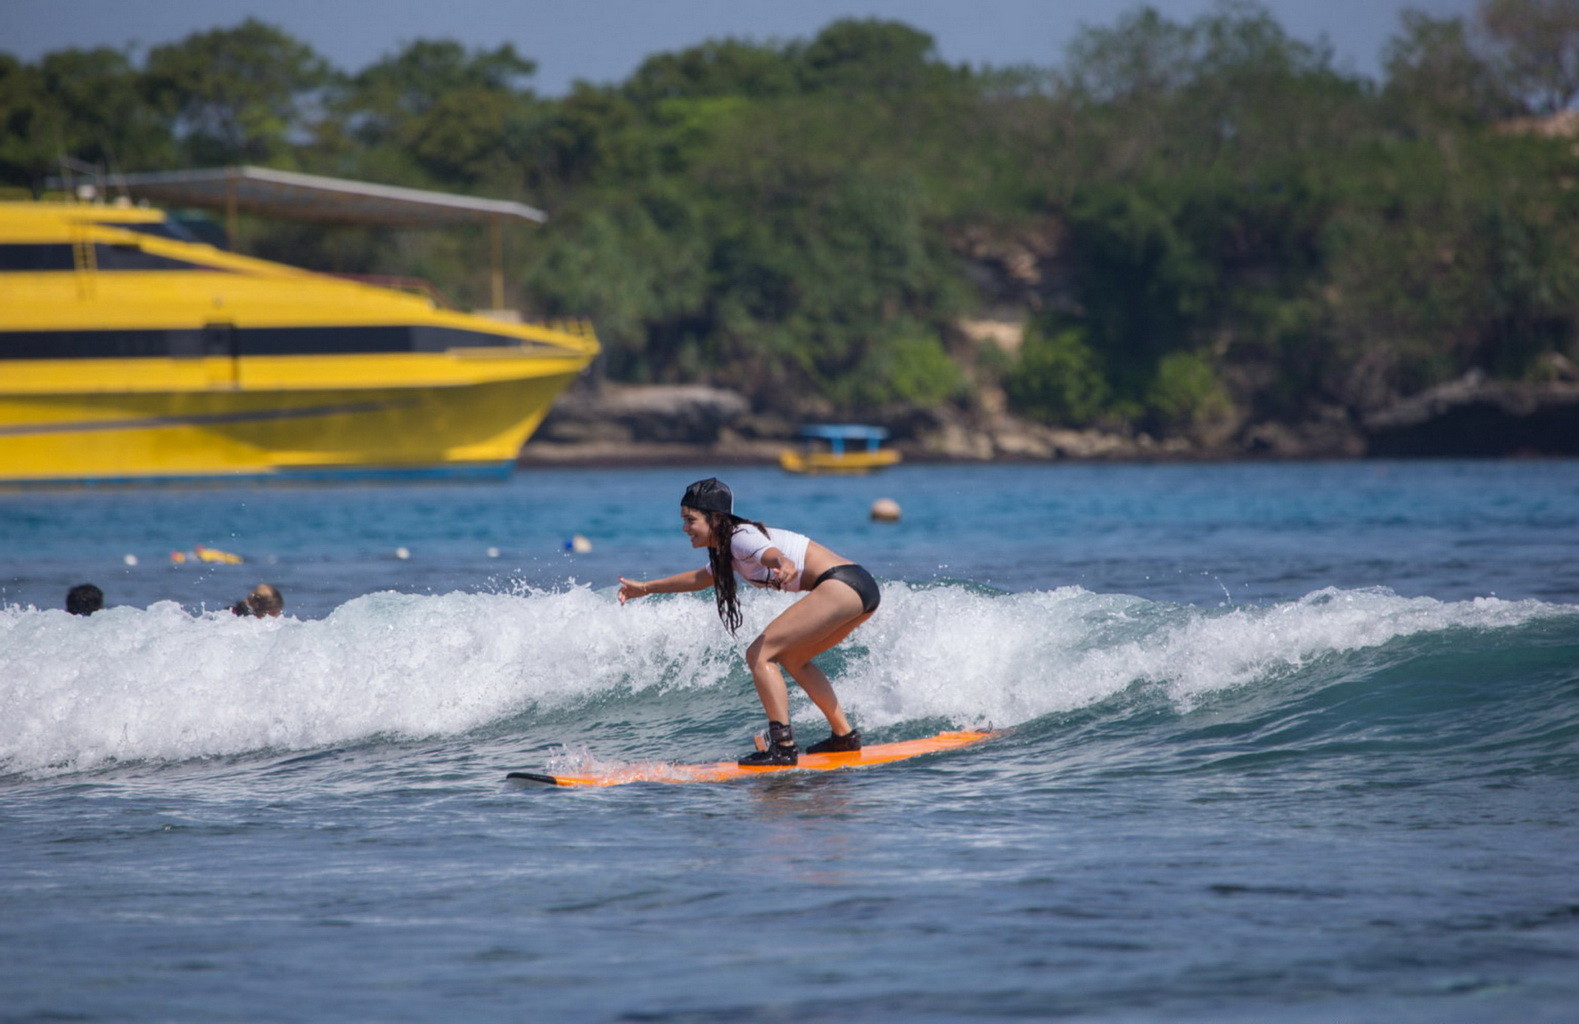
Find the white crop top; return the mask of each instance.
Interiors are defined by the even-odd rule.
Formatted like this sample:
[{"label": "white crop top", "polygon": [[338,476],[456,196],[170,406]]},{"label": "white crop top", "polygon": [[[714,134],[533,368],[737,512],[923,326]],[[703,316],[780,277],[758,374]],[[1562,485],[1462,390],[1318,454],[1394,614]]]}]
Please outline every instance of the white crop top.
[{"label": "white crop top", "polygon": [[733,570],[753,586],[767,587],[773,572],[760,561],[761,555],[771,548],[775,548],[797,568],[796,576],[781,589],[797,592],[801,587],[801,576],[805,568],[805,558],[810,541],[807,536],[791,531],[769,527],[766,535],[754,525],[742,524],[734,532],[731,541]]}]

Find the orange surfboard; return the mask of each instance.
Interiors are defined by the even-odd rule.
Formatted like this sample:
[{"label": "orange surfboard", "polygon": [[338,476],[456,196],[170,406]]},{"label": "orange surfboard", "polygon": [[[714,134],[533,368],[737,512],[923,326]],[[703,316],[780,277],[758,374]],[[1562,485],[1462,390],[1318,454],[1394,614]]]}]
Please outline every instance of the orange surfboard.
[{"label": "orange surfboard", "polygon": [[898,761],[925,754],[968,746],[998,734],[990,731],[952,731],[918,739],[864,746],[860,751],[819,754],[802,754],[795,766],[741,766],[732,761],[695,764],[640,763],[615,766],[579,775],[559,775],[525,772],[511,772],[506,779],[519,783],[566,787],[602,787],[644,782],[679,784],[728,781],[771,773],[802,770],[821,771],[864,767]]}]

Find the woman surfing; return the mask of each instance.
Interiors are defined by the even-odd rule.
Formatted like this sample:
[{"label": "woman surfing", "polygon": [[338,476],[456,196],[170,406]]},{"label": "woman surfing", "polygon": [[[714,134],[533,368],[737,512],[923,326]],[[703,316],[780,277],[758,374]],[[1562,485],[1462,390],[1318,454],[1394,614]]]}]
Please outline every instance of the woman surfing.
[{"label": "woman surfing", "polygon": [[746,661],[769,722],[766,748],[740,757],[739,765],[796,765],[799,753],[790,722],[787,688],[781,670],[790,674],[827,718],[832,732],[828,739],[808,746],[807,753],[860,750],[861,735],[850,726],[828,679],[811,659],[835,646],[872,615],[881,600],[878,584],[868,571],[806,536],[735,516],[731,489],[714,477],[691,484],[680,499],[682,528],[694,547],[708,549],[708,566],[656,580],[642,581],[620,578],[619,603],[654,593],[694,592],[713,586],[718,614],[733,635],[743,621],[738,605],[736,573],[752,585],[806,594],[777,616],[747,648]]}]

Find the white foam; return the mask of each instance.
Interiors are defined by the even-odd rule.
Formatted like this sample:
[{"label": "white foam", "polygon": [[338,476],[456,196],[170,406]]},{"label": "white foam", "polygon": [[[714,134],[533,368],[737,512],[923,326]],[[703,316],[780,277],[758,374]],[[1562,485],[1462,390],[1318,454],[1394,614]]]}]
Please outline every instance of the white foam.
[{"label": "white foam", "polygon": [[622,614],[607,596],[579,587],[555,594],[453,594],[435,597],[380,593],[350,601],[323,620],[241,619],[226,611],[194,616],[168,601],[143,610],[118,606],[85,619],[50,610],[0,608],[0,761],[0,770],[31,772],[90,767],[114,759],[179,759],[269,749],[309,749],[383,735],[414,737],[457,734],[542,704],[560,704],[644,681],[706,685],[725,672],[724,658],[709,655],[707,616],[673,601],[651,605],[639,615]]},{"label": "white foam", "polygon": [[[0,771],[40,774],[89,768],[114,760],[181,759],[272,749],[313,749],[380,737],[454,736],[516,715],[634,692],[718,686],[733,678],[729,699],[740,699],[741,649],[793,597],[757,590],[742,595],[746,622],[736,640],[721,629],[709,601],[689,596],[616,604],[612,590],[572,586],[556,592],[420,596],[381,592],[350,601],[322,620],[236,618],[226,611],[193,616],[174,603],[112,608],[85,619],[54,610],[0,609]],[[1534,602],[1408,600],[1384,591],[1325,591],[1279,606],[1208,610],[1072,589],[999,595],[960,586],[914,587],[889,584],[882,609],[839,654],[838,688],[843,702],[867,728],[936,717],[961,725],[1008,726],[1117,694],[1137,681],[1156,683],[1183,703],[1217,690],[1274,679],[1325,654],[1374,646],[1399,636],[1454,627],[1500,628],[1573,609]],[[815,713],[797,695],[796,718]]]},{"label": "white foam", "polygon": [[959,588],[913,589],[885,586],[883,612],[852,639],[869,651],[839,683],[841,701],[871,727],[924,718],[943,718],[959,725],[1004,727],[1113,696],[1138,683],[1156,684],[1183,707],[1213,692],[1279,679],[1322,656],[1378,646],[1399,637],[1456,627],[1505,628],[1545,615],[1572,614],[1572,609],[1533,601],[1509,602],[1491,598],[1462,602],[1402,598],[1388,591],[1320,591],[1294,603],[1224,610],[1160,604],[1121,595],[1097,595],[1075,588],[994,596]]}]

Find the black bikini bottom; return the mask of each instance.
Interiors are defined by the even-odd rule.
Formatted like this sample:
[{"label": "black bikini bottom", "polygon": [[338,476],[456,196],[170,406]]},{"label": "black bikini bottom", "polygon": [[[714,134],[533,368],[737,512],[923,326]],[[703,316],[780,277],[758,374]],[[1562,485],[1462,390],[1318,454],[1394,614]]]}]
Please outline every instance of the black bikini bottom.
[{"label": "black bikini bottom", "polygon": [[856,563],[847,563],[832,567],[818,577],[812,585],[812,590],[829,579],[837,580],[851,587],[861,599],[863,613],[870,613],[880,605],[880,590],[877,582],[865,568]]}]

